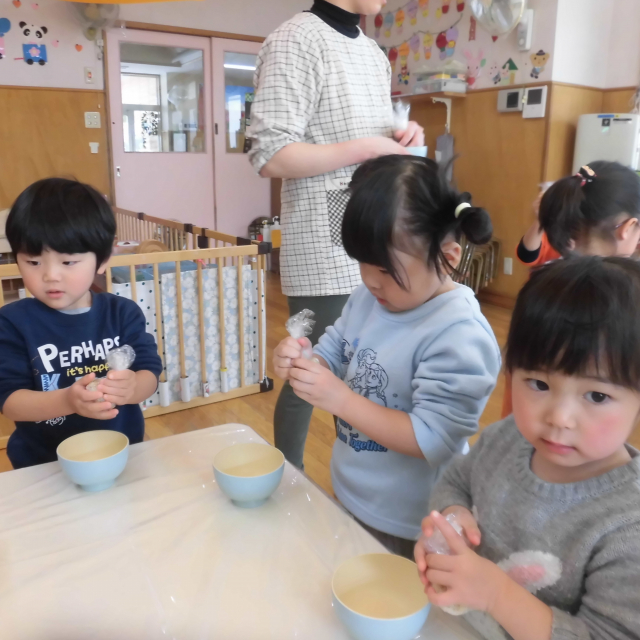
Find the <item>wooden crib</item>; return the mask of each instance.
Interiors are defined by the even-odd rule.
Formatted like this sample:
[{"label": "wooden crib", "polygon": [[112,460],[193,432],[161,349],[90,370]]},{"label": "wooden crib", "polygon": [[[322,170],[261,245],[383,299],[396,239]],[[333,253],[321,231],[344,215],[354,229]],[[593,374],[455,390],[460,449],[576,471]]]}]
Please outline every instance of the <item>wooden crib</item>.
[{"label": "wooden crib", "polygon": [[[266,377],[266,326],[265,281],[266,258],[271,244],[254,242],[210,230],[116,209],[118,237],[139,242],[159,239],[169,250],[143,254],[113,255],[103,281],[96,288],[135,300],[145,315],[148,332],[154,336],[164,365],[158,392],[142,404],[145,418],[270,390],[273,383]],[[0,280],[20,276],[16,264],[0,265]],[[0,437],[0,448],[6,447],[7,437]],[[0,307],[6,303],[0,285]]]}]

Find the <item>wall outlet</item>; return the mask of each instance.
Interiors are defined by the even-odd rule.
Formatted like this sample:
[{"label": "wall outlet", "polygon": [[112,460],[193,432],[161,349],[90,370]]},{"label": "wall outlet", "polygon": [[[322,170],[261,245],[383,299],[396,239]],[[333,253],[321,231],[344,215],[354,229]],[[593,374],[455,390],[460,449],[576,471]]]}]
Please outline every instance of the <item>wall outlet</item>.
[{"label": "wall outlet", "polygon": [[507,275],[512,275],[513,273],[513,259],[511,258],[504,258],[504,274]]},{"label": "wall outlet", "polygon": [[85,112],[84,117],[85,115],[85,128],[94,128],[98,129],[101,128],[101,120],[99,112]]}]

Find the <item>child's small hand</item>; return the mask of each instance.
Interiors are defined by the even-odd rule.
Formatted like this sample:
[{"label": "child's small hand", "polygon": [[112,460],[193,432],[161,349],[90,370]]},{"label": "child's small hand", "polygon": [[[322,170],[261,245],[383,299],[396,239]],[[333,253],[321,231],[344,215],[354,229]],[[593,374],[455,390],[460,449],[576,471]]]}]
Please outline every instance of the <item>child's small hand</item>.
[{"label": "child's small hand", "polygon": [[289,379],[292,366],[292,361],[302,357],[303,349],[311,349],[311,341],[307,338],[296,339],[292,337],[287,337],[278,344],[274,351],[273,361],[275,374],[283,380]]},{"label": "child's small hand", "polygon": [[[462,529],[465,537],[469,544],[474,547],[479,545],[481,540],[481,534],[476,521],[471,512],[467,509],[458,505],[454,505],[442,511],[442,516],[446,517],[447,515],[452,514],[456,515],[456,520]],[[431,515],[427,515],[423,520],[421,525],[423,536],[418,541],[414,549],[414,556],[418,569],[420,579],[425,588],[429,586],[426,574],[428,568],[427,559],[428,554],[424,546],[424,538],[430,538],[436,529],[436,525]]]},{"label": "child's small hand", "polygon": [[102,392],[106,401],[115,405],[120,406],[132,403],[132,399],[135,397],[137,389],[137,377],[135,372],[129,369],[118,371],[110,370],[97,389]]},{"label": "child's small hand", "polygon": [[[441,531],[451,550],[451,555],[428,554],[426,558],[427,569],[426,578],[428,583],[426,592],[431,602],[437,606],[444,607],[459,605],[481,611],[491,611],[504,589],[508,587],[509,578],[497,565],[481,557],[470,548],[441,514],[434,512],[430,516],[433,524]],[[445,587],[446,591],[440,593],[436,591],[433,585]]]},{"label": "child's small hand", "polygon": [[343,381],[332,373],[329,369],[317,362],[298,358],[292,362],[293,367],[289,375],[290,383],[297,395],[314,406],[340,416],[342,409],[353,392]]},{"label": "child's small hand", "polygon": [[73,413],[89,418],[104,420],[109,420],[114,418],[118,415],[118,411],[110,401],[102,402],[97,401],[105,399],[103,392],[99,390],[93,391],[86,390],[86,386],[95,379],[95,373],[90,373],[74,383],[73,385],[67,388],[67,397]]}]

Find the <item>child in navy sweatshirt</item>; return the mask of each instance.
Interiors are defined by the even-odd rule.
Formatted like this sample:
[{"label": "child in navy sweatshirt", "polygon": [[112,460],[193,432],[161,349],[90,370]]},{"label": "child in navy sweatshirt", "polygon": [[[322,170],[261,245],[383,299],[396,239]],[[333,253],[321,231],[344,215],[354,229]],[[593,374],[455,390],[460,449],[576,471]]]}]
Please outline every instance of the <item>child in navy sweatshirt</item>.
[{"label": "child in navy sweatshirt", "polygon": [[[134,302],[108,293],[93,294],[90,289],[96,273],[104,273],[114,243],[116,224],[112,210],[103,197],[91,187],[72,180],[54,178],[35,182],[18,197],[7,219],[6,233],[26,288],[34,296],[0,307],[0,411],[17,424],[6,451],[14,469],[54,461],[58,445],[68,437],[88,430],[108,429],[125,433],[132,444],[143,440],[144,420],[138,404],[154,393],[162,366],[153,337],[146,333],[144,315]],[[125,344],[132,346],[137,356],[130,370],[108,371],[106,356],[111,349]],[[97,375],[107,375],[94,392],[86,387]]]}]

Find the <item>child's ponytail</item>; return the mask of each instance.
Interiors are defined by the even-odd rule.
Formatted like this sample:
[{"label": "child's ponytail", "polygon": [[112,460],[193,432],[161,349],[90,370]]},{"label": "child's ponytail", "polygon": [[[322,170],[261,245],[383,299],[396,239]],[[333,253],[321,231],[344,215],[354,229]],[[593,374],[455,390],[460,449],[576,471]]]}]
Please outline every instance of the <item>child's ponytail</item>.
[{"label": "child's ponytail", "polygon": [[480,245],[485,244],[491,240],[493,229],[490,217],[485,209],[471,205],[471,195],[465,192],[461,194],[461,200],[454,210],[454,215],[461,232],[470,243],[476,245]]}]

